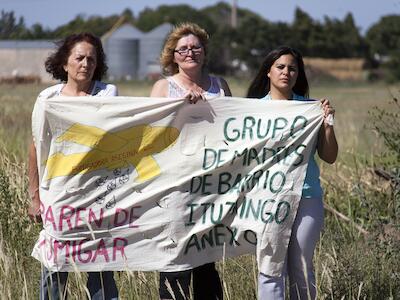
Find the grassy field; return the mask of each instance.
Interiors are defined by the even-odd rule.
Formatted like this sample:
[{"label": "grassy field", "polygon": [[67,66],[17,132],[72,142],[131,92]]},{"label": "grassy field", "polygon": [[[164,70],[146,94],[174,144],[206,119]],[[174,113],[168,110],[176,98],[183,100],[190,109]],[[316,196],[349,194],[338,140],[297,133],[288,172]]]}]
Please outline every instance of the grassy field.
[{"label": "grassy field", "polygon": [[[340,148],[339,160],[333,165],[321,164],[322,181],[326,192],[325,203],[349,218],[349,222],[343,220],[339,215],[326,212],[325,228],[316,252],[315,261],[319,299],[400,299],[400,257],[399,210],[398,195],[393,194],[390,183],[376,176],[372,170],[381,164],[380,155],[385,149],[381,139],[372,129],[372,120],[368,113],[376,105],[389,111],[393,109],[389,102],[400,95],[399,87],[382,84],[350,83],[326,83],[311,87],[311,98],[329,98],[336,109],[335,128]],[[38,285],[40,264],[29,256],[40,228],[29,221],[26,215],[28,199],[27,191],[26,160],[28,145],[31,139],[30,117],[35,98],[46,85],[0,85],[0,202],[0,299],[34,299],[38,297]],[[255,259],[249,255],[217,263],[224,286],[225,299],[256,299],[256,283],[257,273]],[[157,299],[157,272],[117,272],[116,276],[122,299]],[[148,96],[152,82],[117,83],[121,95],[132,96]],[[69,287],[70,299],[82,299],[86,294],[81,274],[73,274]],[[245,96],[247,83],[236,79],[228,80],[235,96]],[[361,225],[369,234],[363,235],[354,225]]]}]

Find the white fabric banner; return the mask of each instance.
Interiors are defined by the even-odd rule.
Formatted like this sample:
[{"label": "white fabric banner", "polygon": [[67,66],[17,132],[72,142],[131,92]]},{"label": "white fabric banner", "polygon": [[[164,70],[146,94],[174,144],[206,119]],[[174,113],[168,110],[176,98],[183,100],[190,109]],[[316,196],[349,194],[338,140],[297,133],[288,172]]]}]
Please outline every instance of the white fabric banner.
[{"label": "white fabric banner", "polygon": [[43,229],[31,254],[52,271],[152,270],[175,271],[188,269],[210,262],[247,253],[256,253],[260,271],[270,275],[280,275],[291,231],[301,193],[309,156],[313,153],[319,128],[324,117],[318,101],[263,101],[252,99],[222,97],[191,105],[180,99],[117,97],[57,97],[37,100],[33,114],[33,134],[37,149]]}]

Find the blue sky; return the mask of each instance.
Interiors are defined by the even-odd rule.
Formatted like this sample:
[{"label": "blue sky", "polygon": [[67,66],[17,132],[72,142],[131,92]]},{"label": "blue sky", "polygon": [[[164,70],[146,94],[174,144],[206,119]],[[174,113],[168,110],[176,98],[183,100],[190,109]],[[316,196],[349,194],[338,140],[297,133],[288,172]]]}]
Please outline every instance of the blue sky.
[{"label": "blue sky", "polygon": [[[155,8],[162,4],[168,5],[185,3],[197,8],[202,8],[220,2],[211,0],[194,1],[164,0],[69,0],[0,0],[0,10],[10,11],[14,11],[17,17],[23,16],[27,25],[30,26],[35,23],[40,23],[46,27],[53,29],[58,26],[66,23],[71,20],[78,14],[107,16],[115,13],[119,14],[126,8],[130,8],[136,15],[146,7]],[[364,32],[374,23],[378,21],[381,16],[391,14],[400,14],[400,0],[237,0],[238,6],[256,12],[268,20],[273,21],[279,21],[292,22],[295,8],[297,6],[308,13],[313,19],[322,20],[325,15],[334,18],[343,19],[347,12],[351,12],[358,27]],[[227,0],[228,4],[233,0]]]}]

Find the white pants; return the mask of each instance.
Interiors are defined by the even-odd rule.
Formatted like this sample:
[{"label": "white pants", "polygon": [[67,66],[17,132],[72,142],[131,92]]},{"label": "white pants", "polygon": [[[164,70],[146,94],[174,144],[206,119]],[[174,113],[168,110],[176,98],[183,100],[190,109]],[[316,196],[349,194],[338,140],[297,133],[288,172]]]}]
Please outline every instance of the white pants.
[{"label": "white pants", "polygon": [[290,287],[290,299],[316,299],[316,294],[315,279],[312,261],[315,247],[320,235],[323,226],[324,212],[322,199],[301,199],[296,217],[293,226],[283,273],[280,277],[273,277],[260,273],[259,278],[258,294],[260,300],[285,300],[285,279],[288,274]]}]

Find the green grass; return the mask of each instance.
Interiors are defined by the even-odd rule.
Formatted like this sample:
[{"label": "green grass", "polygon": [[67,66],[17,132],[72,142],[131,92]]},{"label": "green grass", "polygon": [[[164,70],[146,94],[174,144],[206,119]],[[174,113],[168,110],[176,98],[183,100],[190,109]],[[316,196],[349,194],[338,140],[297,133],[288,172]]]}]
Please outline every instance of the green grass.
[{"label": "green grass", "polygon": [[[393,185],[374,174],[373,168],[382,164],[378,156],[385,149],[382,142],[372,129],[372,121],[368,113],[376,105],[390,110],[389,101],[400,94],[399,87],[380,84],[352,83],[336,83],[312,86],[311,93],[312,98],[328,98],[336,109],[335,128],[340,148],[338,162],[333,165],[321,164],[322,181],[326,192],[325,203],[333,207],[370,232],[366,238],[350,223],[326,211],[325,228],[315,255],[315,262],[319,299],[400,299],[400,253],[399,214],[396,209],[400,206],[398,196],[394,194]],[[28,202],[26,168],[27,147],[31,139],[30,116],[37,95],[46,85],[0,85],[0,203],[0,299],[33,299],[38,297],[39,263],[29,256],[40,228],[29,221],[26,215],[26,208]],[[249,255],[217,263],[224,286],[225,299],[255,299],[257,292],[257,274],[255,258]],[[115,272],[122,299],[157,299],[157,284],[158,276],[156,272]],[[149,96],[152,82],[117,83],[121,96]],[[86,275],[76,274],[71,276],[69,291],[70,299],[81,299],[85,297],[84,281]],[[245,96],[248,81],[227,78],[235,96]]]}]

